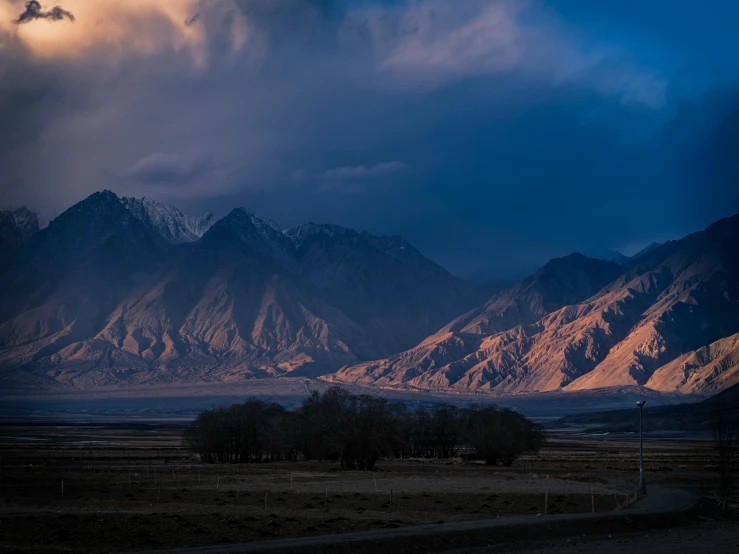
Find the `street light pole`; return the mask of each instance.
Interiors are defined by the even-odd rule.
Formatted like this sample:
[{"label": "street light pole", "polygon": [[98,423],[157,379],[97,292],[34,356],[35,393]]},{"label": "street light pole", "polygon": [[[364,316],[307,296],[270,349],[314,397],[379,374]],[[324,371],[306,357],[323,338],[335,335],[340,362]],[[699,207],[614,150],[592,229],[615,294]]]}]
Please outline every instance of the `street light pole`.
[{"label": "street light pole", "polygon": [[646,483],[644,477],[643,452],[643,408],[648,402],[644,401],[635,402],[639,408],[639,449],[640,461],[639,478],[638,493],[642,496],[646,496]]}]

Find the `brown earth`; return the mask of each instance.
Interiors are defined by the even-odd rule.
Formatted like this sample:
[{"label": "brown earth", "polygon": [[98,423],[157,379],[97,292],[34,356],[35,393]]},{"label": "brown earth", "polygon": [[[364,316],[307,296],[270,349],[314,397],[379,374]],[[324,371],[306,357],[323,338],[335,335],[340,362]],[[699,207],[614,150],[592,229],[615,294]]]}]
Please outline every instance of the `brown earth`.
[{"label": "brown earth", "polygon": [[[543,514],[561,514],[597,512],[610,513],[628,503],[637,476],[633,442],[574,441],[566,437],[554,437],[541,455],[522,458],[512,468],[490,467],[463,461],[385,460],[376,472],[343,472],[332,464],[319,462],[202,466],[180,447],[181,426],[163,424],[158,427],[122,431],[114,425],[70,426],[5,424],[0,445],[0,548],[23,552],[104,552],[225,544],[380,529],[423,524]],[[646,452],[649,483],[704,485],[716,480],[710,451],[704,443],[652,443]]]}]

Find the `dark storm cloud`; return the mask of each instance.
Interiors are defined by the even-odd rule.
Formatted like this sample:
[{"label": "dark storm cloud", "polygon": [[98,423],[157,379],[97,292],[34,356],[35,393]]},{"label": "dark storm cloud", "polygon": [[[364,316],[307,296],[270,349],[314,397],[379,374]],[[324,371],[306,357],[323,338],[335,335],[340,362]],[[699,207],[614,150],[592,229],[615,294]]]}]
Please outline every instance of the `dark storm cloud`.
[{"label": "dark storm cloud", "polygon": [[[671,196],[665,195],[666,184],[654,179],[665,158],[649,159],[656,145],[632,143],[629,135],[640,126],[659,127],[659,119],[588,90],[553,89],[544,94],[541,86],[516,80],[506,83],[494,78],[481,78],[428,94],[422,102],[417,97],[365,99],[360,103],[332,99],[333,116],[321,122],[322,133],[300,153],[304,161],[343,155],[356,159],[351,129],[362,128],[362,143],[374,145],[366,154],[381,159],[394,155],[414,168],[413,172],[386,176],[381,187],[365,187],[366,195],[347,198],[317,196],[301,184],[291,191],[291,207],[278,206],[278,197],[266,191],[255,200],[276,219],[282,219],[278,212],[289,213],[291,220],[321,218],[381,232],[388,229],[406,236],[411,242],[458,271],[466,273],[481,267],[507,271],[506,265],[531,268],[547,257],[618,244],[621,237],[643,227],[647,233],[666,224],[660,205],[668,215]],[[379,124],[365,121],[370,112]],[[639,219],[639,226],[625,223]],[[499,95],[489,96],[494,88]]]},{"label": "dark storm cloud", "polygon": [[156,152],[146,156],[135,163],[130,169],[119,176],[121,180],[147,184],[166,184],[175,186],[188,183],[208,172],[209,165],[206,160],[193,159],[191,156],[185,157],[178,154],[168,154]]},{"label": "dark storm cloud", "polygon": [[724,88],[710,91],[697,100],[681,106],[673,120],[665,128],[662,134],[662,141],[667,145],[677,172],[698,185],[688,191],[693,213],[703,218],[717,217],[713,214],[729,215],[734,211],[739,211],[739,135],[739,85],[733,88]]},{"label": "dark storm cloud", "polygon": [[75,21],[74,15],[70,12],[63,9],[59,6],[55,6],[51,10],[44,12],[40,3],[38,0],[28,0],[25,5],[25,9],[17,18],[13,23],[20,24],[29,23],[29,22],[40,19],[44,19],[50,21],[60,21],[66,18],[71,21]]},{"label": "dark storm cloud", "polygon": [[[332,222],[384,234],[399,234],[458,273],[519,274],[552,257],[575,251],[629,248],[679,236],[738,209],[735,152],[739,120],[730,53],[739,41],[728,30],[729,13],[711,34],[708,15],[699,9],[691,18],[689,2],[671,2],[663,30],[638,20],[659,21],[659,8],[630,0],[581,4],[575,0],[363,1],[275,0],[228,0],[174,3],[151,1],[128,36],[111,45],[107,29],[81,33],[89,3],[67,0],[63,4],[78,16],[79,46],[68,59],[22,44],[15,51],[16,77],[0,72],[1,125],[10,131],[0,138],[0,160],[12,179],[17,204],[41,201],[58,211],[103,186],[130,196],[147,194],[194,212],[226,213],[235,205],[245,205],[287,226],[307,220]],[[718,58],[727,62],[725,75],[710,69]],[[37,26],[17,26],[17,40]],[[142,21],[157,27],[140,29]]]},{"label": "dark storm cloud", "polygon": [[4,152],[22,143],[26,143],[33,140],[43,128],[45,118],[39,108],[55,94],[51,89],[38,88],[32,89],[9,91],[0,91],[0,127],[4,130],[0,135],[0,152]]}]

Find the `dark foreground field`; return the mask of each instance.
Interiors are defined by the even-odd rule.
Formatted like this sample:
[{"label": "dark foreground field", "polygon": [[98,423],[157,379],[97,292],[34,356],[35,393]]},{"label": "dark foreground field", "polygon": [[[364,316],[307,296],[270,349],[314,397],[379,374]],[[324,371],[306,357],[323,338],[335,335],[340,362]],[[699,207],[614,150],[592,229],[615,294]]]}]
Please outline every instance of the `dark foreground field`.
[{"label": "dark foreground field", "polygon": [[[614,513],[631,503],[636,474],[634,441],[554,438],[539,456],[521,458],[512,468],[489,467],[460,461],[386,460],[373,472],[346,472],[329,463],[316,462],[203,466],[181,447],[180,438],[185,422],[177,420],[100,419],[87,423],[79,418],[64,422],[51,420],[4,422],[0,450],[0,548],[9,552],[114,552],[238,543],[484,519],[543,514]],[[686,485],[706,491],[716,479],[709,442],[668,440],[650,443],[647,450],[648,481],[653,485]]]}]

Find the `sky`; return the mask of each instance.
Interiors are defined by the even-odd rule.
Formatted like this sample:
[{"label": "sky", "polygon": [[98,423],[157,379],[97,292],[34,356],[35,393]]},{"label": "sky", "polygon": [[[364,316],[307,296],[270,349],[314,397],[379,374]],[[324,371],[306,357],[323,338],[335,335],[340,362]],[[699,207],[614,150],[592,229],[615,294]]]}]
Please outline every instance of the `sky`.
[{"label": "sky", "polygon": [[47,220],[93,192],[106,188],[124,196],[148,196],[191,213],[211,211],[220,216],[241,205],[286,227],[306,221],[333,223],[381,234],[401,234],[424,253],[460,276],[495,279],[524,275],[550,258],[576,251],[595,254],[611,249],[630,254],[652,242],[677,238],[739,211],[739,35],[735,32],[739,3],[727,0],[598,0],[78,0],[0,0],[0,207],[27,205]]}]

